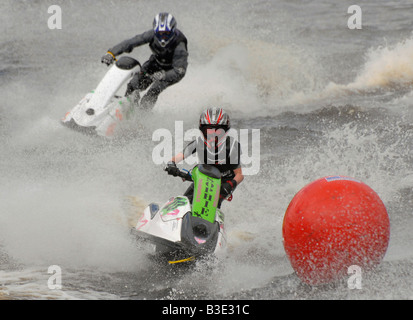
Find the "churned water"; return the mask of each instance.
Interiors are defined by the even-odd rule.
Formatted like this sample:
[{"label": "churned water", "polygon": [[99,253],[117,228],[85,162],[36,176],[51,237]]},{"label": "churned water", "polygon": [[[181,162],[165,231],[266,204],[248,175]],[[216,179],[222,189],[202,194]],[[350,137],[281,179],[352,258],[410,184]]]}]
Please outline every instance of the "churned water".
[{"label": "churned water", "polygon": [[[85,1],[19,1],[3,0],[0,5],[1,26],[0,41],[0,171],[0,298],[11,299],[407,299],[413,298],[412,264],[413,192],[413,39],[411,19],[412,1],[364,1],[359,4],[362,11],[362,29],[349,29],[348,21],[352,14],[347,11],[354,1],[141,1],[124,0],[91,2]],[[152,201],[163,201],[186,190],[186,184],[165,174],[163,166],[154,164],[151,153],[158,142],[152,140],[154,130],[165,128],[175,133],[175,121],[182,121],[185,129],[195,128],[201,110],[214,104],[228,109],[235,129],[260,129],[259,173],[247,176],[235,192],[233,202],[224,204],[229,249],[219,262],[199,264],[191,270],[165,269],[156,266],[130,237],[124,202],[125,197],[136,196],[139,208]],[[377,192],[387,207],[391,224],[390,244],[383,262],[376,271],[364,276],[362,290],[350,290],[345,282],[310,289],[295,276],[283,249],[281,228],[285,211],[293,196],[308,183],[325,175],[350,175],[364,182]],[[108,69],[99,60],[106,50],[119,42],[151,28],[153,17],[160,11],[170,11],[189,40],[189,65],[186,77],[161,95],[153,111],[142,115],[122,138],[110,141],[80,134],[61,126],[60,120],[84,95],[95,87]],[[50,29],[48,7],[58,4],[62,14],[61,29]],[[61,268],[62,288],[54,291],[48,285],[50,265]],[[143,62],[151,54],[146,46],[134,50],[130,55]]]}]

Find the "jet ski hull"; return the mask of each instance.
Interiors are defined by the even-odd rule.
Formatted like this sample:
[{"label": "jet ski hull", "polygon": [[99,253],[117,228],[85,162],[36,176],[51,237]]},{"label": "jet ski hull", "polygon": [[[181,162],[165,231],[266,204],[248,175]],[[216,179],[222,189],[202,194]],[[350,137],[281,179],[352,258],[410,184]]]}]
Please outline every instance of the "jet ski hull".
[{"label": "jet ski hull", "polygon": [[212,255],[216,255],[224,251],[226,244],[226,238],[223,217],[223,213],[218,209],[217,219],[212,223],[192,215],[189,198],[182,196],[172,198],[160,208],[157,204],[152,204],[147,207],[137,224],[134,231],[139,241],[147,241],[151,243],[155,246],[154,252],[157,257],[161,257],[168,261],[169,264],[192,261]]}]

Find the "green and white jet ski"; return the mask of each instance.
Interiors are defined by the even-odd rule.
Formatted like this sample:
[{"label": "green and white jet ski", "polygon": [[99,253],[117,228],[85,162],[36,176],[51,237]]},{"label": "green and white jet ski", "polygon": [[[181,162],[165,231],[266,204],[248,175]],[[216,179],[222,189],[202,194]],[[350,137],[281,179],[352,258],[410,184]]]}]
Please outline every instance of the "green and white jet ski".
[{"label": "green and white jet ski", "polygon": [[162,258],[170,264],[186,262],[212,255],[218,255],[224,251],[226,246],[226,236],[224,226],[224,213],[218,208],[221,180],[221,173],[217,168],[209,165],[198,165],[189,172],[180,171],[179,177],[187,181],[194,181],[193,197],[181,196],[172,197],[165,203],[161,205],[154,203],[148,205],[133,230],[137,237],[138,241],[148,241],[155,246],[155,255]]}]

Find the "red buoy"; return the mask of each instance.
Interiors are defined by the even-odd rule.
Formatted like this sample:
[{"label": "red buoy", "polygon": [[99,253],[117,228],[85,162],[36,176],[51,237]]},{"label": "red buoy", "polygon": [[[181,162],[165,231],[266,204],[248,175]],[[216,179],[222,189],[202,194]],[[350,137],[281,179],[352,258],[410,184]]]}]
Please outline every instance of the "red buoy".
[{"label": "red buoy", "polygon": [[301,280],[308,284],[315,285],[328,283],[338,280],[346,275],[349,267],[355,265],[364,270],[372,269],[382,261],[388,246],[390,235],[390,223],[386,208],[377,194],[367,185],[352,178],[341,176],[331,176],[316,180],[303,188],[294,196],[287,209],[284,218],[282,231],[285,250],[293,268]]}]

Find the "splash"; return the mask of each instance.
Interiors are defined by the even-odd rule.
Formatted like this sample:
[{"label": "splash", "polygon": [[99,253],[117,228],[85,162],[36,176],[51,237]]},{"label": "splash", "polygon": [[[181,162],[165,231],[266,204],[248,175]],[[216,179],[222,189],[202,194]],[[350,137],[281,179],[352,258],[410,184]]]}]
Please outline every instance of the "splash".
[{"label": "splash", "polygon": [[[369,49],[365,56],[365,62],[361,67],[353,82],[345,84],[339,84],[334,82],[330,82],[321,89],[314,87],[314,90],[297,90],[289,95],[284,103],[296,112],[305,111],[310,111],[311,106],[318,108],[320,103],[329,104],[333,101],[340,103],[348,103],[350,99],[355,103],[356,99],[362,100],[367,98],[371,105],[371,95],[383,96],[385,100],[389,100],[387,96],[391,96],[391,99],[399,99],[411,90],[413,83],[413,37],[402,41],[393,46],[382,46]],[[307,107],[302,109],[303,104]],[[324,79],[318,79],[320,82]]]},{"label": "splash", "polygon": [[172,90],[165,92],[159,100],[158,111],[162,112],[171,109],[171,101],[175,109],[200,112],[207,105],[220,105],[230,110],[239,111],[245,114],[251,113],[264,115],[275,111],[282,112],[287,108],[291,111],[303,111],[301,106],[315,104],[319,106],[318,102],[334,99],[348,99],[349,97],[391,93],[399,91],[404,95],[413,85],[413,36],[392,46],[388,45],[372,48],[368,50],[365,56],[365,62],[352,82],[345,84],[340,84],[333,82],[327,83],[324,73],[310,54],[301,52],[292,46],[288,46],[256,40],[240,41],[235,44],[223,39],[209,39],[210,49],[204,51],[209,60],[203,64],[195,64],[191,66],[185,79]]},{"label": "splash", "polygon": [[381,88],[390,88],[402,86],[413,86],[413,37],[397,44],[393,47],[380,47],[375,49],[371,49],[367,54],[367,61],[362,70],[353,83],[349,83],[348,87],[356,89]]},{"label": "splash", "polygon": [[361,67],[360,71],[354,81],[345,85],[338,84],[331,82],[318,96],[322,98],[346,96],[357,93],[360,94],[393,92],[398,90],[405,91],[412,87],[413,83],[413,37],[398,43],[394,46],[381,46],[376,48],[372,48],[367,52],[365,64]]},{"label": "splash", "polygon": [[312,92],[318,85],[314,70],[316,66],[308,56],[304,60],[302,52],[292,47],[256,40],[240,41],[236,43],[226,42],[222,39],[211,39],[208,43],[211,47],[209,52],[205,52],[207,62],[199,63],[192,63],[185,78],[171,90],[165,90],[159,98],[155,111],[161,113],[167,112],[173,109],[180,112],[199,114],[207,105],[219,105],[230,111],[236,111],[245,114],[267,114],[269,110],[273,112],[289,98],[298,92]]}]

